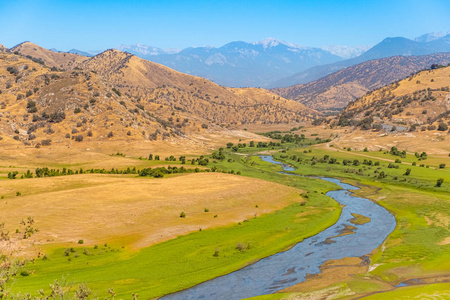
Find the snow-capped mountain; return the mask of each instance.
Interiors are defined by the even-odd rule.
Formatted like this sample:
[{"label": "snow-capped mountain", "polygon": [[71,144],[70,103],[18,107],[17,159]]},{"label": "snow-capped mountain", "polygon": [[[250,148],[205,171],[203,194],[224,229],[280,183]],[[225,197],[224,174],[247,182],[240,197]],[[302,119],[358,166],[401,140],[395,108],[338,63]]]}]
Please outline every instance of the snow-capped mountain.
[{"label": "snow-capped mountain", "polygon": [[161,55],[168,54],[173,54],[179,52],[179,50],[170,49],[166,50],[161,49],[156,47],[149,46],[139,43],[138,44],[130,45],[120,45],[120,46],[116,48],[121,51],[127,52],[137,55],[135,56],[148,57]]},{"label": "snow-capped mountain", "polygon": [[313,66],[330,63],[342,60],[342,58],[322,49],[305,47],[281,41],[272,38],[268,38],[261,41],[251,43],[239,41],[229,43],[221,47],[192,47],[177,51],[170,51],[141,44],[127,46],[123,45],[117,49],[129,52],[138,56],[167,66],[181,72],[203,77],[225,86],[239,87],[254,86],[264,87],[275,80],[283,77],[287,74],[293,74],[301,70],[305,70]]},{"label": "snow-capped mountain", "polygon": [[441,38],[449,34],[450,34],[450,31],[446,32],[448,33],[442,32],[433,32],[425,34],[415,38],[414,41],[423,43],[424,42],[429,42],[440,39]]},{"label": "snow-capped mountain", "polygon": [[323,45],[322,49],[340,57],[344,58],[342,59],[347,59],[356,57],[362,54],[371,48],[371,46],[359,46],[353,47],[349,46],[331,45]]}]

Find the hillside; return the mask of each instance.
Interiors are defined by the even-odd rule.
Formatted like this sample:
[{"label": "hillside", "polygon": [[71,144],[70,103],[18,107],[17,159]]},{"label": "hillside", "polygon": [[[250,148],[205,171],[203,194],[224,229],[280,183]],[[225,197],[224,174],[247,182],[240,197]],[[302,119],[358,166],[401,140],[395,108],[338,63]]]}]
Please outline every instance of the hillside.
[{"label": "hillside", "polygon": [[345,107],[349,102],[361,97],[367,92],[381,87],[406,77],[415,72],[428,68],[433,64],[438,64],[447,65],[450,61],[450,53],[440,53],[436,54],[421,56],[398,56],[368,61],[339,71],[310,83],[297,85],[286,88],[273,89],[272,91],[280,96],[298,101],[313,109],[328,112],[338,111]]},{"label": "hillside", "polygon": [[294,85],[308,83],[326,76],[337,71],[366,61],[394,56],[417,56],[426,55],[444,52],[450,52],[450,35],[447,35],[430,41],[424,40],[415,41],[401,37],[393,37],[385,39],[361,55],[357,57],[325,65],[316,66],[287,77],[275,81],[268,86],[274,88],[287,87]]},{"label": "hillside", "polygon": [[349,104],[339,116],[337,124],[342,126],[353,125],[366,129],[397,131],[434,130],[447,131],[447,126],[450,120],[450,67],[441,67],[441,68],[423,71],[400,81],[366,94],[365,96]]},{"label": "hillside", "polygon": [[1,44],[0,45],[0,52],[6,52],[8,49],[4,46]]},{"label": "hillside", "polygon": [[265,90],[251,95],[222,87],[204,79],[180,73],[165,67],[116,50],[109,50],[78,65],[71,71],[55,70],[39,63],[39,57],[29,57],[10,53],[0,54],[0,130],[4,141],[32,146],[65,143],[69,145],[76,141],[137,140],[161,140],[187,136],[204,132],[216,131],[220,132],[231,125],[248,124],[272,124],[308,121],[318,113],[294,101],[283,99]]},{"label": "hillside", "polygon": [[259,93],[252,94],[235,92],[239,89],[231,89],[225,88],[203,78],[188,75],[178,72],[166,67],[117,50],[108,50],[80,64],[81,69],[94,70],[106,80],[116,86],[124,93],[144,103],[156,103],[170,106],[178,110],[191,112],[219,125],[227,126],[231,124],[264,123],[271,124],[307,121],[316,116],[317,112],[293,101],[283,99],[261,88]]},{"label": "hillside", "polygon": [[77,64],[87,59],[88,58],[81,55],[63,52],[56,52],[46,49],[35,44],[30,42],[24,42],[10,49],[11,52],[27,56],[31,59],[31,58],[35,58],[36,62],[43,63],[49,67],[54,67],[58,69],[70,69],[74,68]]}]

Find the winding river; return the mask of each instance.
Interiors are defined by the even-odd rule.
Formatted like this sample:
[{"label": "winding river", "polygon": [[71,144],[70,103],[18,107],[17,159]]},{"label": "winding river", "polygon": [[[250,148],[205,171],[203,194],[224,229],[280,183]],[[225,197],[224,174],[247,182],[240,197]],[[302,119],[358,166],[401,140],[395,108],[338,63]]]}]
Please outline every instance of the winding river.
[{"label": "winding river", "polygon": [[[287,251],[275,254],[237,271],[208,281],[182,291],[162,297],[161,299],[239,299],[273,293],[306,280],[306,275],[320,273],[319,267],[328,260],[334,260],[346,257],[361,257],[368,254],[374,249],[378,247],[394,229],[396,225],[395,218],[387,210],[367,199],[353,196],[349,191],[359,189],[351,185],[343,183],[336,179],[324,177],[320,179],[338,184],[342,189],[328,192],[327,195],[343,205],[342,211],[339,219],[335,224],[316,235],[305,239]],[[350,222],[354,218],[351,213],[363,215],[370,218],[370,222],[360,225],[356,225]],[[293,171],[292,167],[274,160],[271,156],[260,156],[264,161],[282,165],[285,171]],[[349,226],[356,227],[353,234],[340,235]]]}]

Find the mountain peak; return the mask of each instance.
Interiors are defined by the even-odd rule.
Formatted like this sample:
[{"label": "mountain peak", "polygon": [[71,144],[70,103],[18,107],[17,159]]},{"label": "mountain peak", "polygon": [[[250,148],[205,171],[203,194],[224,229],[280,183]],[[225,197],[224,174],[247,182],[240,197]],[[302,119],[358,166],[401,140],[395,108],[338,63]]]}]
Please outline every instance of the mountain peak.
[{"label": "mountain peak", "polygon": [[295,44],[286,42],[270,37],[269,37],[259,41],[251,43],[254,45],[262,45],[264,49],[269,48],[275,47],[280,45],[284,45],[292,48],[305,49],[307,48],[300,45]]},{"label": "mountain peak", "polygon": [[427,33],[415,38],[414,41],[419,42],[430,42],[441,38],[449,34],[450,34],[450,31],[446,33],[444,32],[433,32]]},{"label": "mountain peak", "polygon": [[138,44],[128,45],[121,45],[117,48],[122,51],[126,51],[137,55],[148,56],[148,57],[155,56],[163,54],[171,54],[179,52],[179,50],[172,49],[168,50],[164,50],[157,47],[150,46],[140,43],[136,43]]}]

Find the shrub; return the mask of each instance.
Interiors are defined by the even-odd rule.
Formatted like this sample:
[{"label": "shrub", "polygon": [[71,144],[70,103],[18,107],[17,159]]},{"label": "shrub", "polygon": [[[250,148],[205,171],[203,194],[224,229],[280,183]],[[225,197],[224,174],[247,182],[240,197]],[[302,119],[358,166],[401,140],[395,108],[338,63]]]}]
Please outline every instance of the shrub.
[{"label": "shrub", "polygon": [[440,178],[437,180],[436,187],[441,187],[442,183],[443,185],[444,179],[442,178]]},{"label": "shrub", "polygon": [[185,218],[186,216],[187,215],[183,212],[180,213],[180,218]]},{"label": "shrub", "polygon": [[444,123],[440,123],[438,126],[437,130],[440,131],[447,131],[448,129],[448,125]]},{"label": "shrub", "polygon": [[82,142],[83,140],[83,136],[82,135],[79,135],[75,136],[75,141],[78,142]]},{"label": "shrub", "polygon": [[51,145],[51,139],[43,139],[45,140],[41,140],[41,145],[43,146],[47,146]]},{"label": "shrub", "polygon": [[446,165],[447,164],[443,163],[439,165],[439,167],[440,169],[444,169]]},{"label": "shrub", "polygon": [[107,136],[109,138],[113,137],[113,133],[114,132],[110,131]]},{"label": "shrub", "polygon": [[81,109],[78,107],[74,109],[74,113],[77,114],[81,112]]},{"label": "shrub", "polygon": [[84,239],[83,241],[82,239],[78,241],[78,244],[83,244],[84,243]]}]

